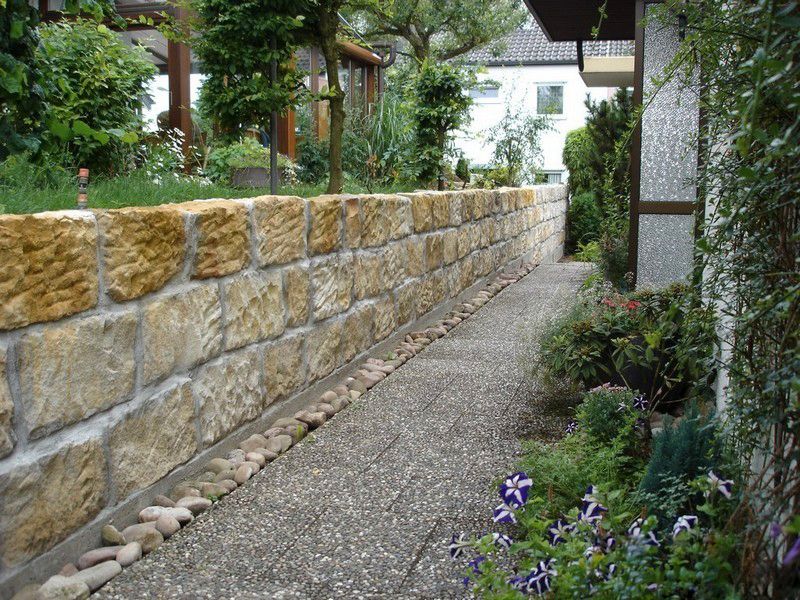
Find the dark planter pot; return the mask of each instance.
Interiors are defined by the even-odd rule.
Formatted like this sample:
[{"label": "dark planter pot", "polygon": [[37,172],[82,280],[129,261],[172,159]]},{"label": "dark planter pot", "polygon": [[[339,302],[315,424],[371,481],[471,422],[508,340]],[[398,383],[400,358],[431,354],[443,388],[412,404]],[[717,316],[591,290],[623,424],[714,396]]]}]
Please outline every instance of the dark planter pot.
[{"label": "dark planter pot", "polygon": [[[264,167],[245,167],[232,170],[232,185],[236,187],[245,187],[254,188],[269,187],[270,183],[270,176],[269,169]],[[282,178],[282,171],[279,167],[278,172],[279,182]]]}]

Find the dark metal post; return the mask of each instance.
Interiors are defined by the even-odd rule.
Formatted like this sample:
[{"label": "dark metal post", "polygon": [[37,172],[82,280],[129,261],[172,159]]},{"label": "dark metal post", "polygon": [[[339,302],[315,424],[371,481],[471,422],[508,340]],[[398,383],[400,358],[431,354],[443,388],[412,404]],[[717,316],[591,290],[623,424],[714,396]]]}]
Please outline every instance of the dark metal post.
[{"label": "dark metal post", "polygon": [[[278,193],[278,147],[277,143],[278,129],[278,112],[273,110],[270,116],[270,193],[274,195]],[[271,71],[270,76],[272,84],[275,85],[277,78],[277,61],[274,57],[271,64]],[[271,48],[274,52],[277,49],[275,37],[271,41]]]}]

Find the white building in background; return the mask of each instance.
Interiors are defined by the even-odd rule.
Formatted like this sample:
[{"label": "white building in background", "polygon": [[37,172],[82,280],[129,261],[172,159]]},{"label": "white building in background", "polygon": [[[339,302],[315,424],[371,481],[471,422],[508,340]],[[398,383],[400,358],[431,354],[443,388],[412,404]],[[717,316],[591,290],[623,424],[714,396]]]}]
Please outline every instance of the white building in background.
[{"label": "white building in background", "polygon": [[[494,81],[498,84],[470,91],[474,101],[471,111],[472,121],[455,142],[472,166],[487,166],[492,162],[493,146],[487,140],[488,132],[500,122],[508,106],[516,106],[531,115],[547,114],[553,128],[542,135],[542,163],[538,166],[547,176],[549,182],[565,181],[568,174],[561,157],[567,132],[583,126],[588,111],[584,105],[587,94],[594,100],[606,99],[614,94],[615,88],[587,87],[579,74],[576,44],[572,42],[551,42],[535,22],[506,36],[504,43],[505,49],[499,54],[493,54],[490,48],[477,49],[466,55],[466,63],[485,67],[479,75],[480,81]],[[584,55],[588,57],[633,55],[633,43],[625,41],[584,42]]]}]

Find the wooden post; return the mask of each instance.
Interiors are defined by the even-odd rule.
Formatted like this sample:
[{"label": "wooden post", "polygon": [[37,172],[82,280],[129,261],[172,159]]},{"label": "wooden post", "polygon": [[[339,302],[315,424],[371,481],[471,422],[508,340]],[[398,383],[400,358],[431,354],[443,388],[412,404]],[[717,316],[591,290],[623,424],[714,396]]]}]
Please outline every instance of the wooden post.
[{"label": "wooden post", "polygon": [[294,160],[296,153],[295,117],[295,111],[291,109],[287,109],[286,115],[280,115],[278,119],[278,149],[280,153],[285,155]]},{"label": "wooden post", "polygon": [[[168,45],[167,67],[169,94],[169,123],[171,128],[180,130],[183,134],[183,151],[185,158],[185,169],[187,172],[190,168],[189,160],[190,148],[193,143],[193,131],[191,115],[190,80],[191,60],[188,46],[169,40]],[[175,15],[178,20],[183,20],[186,16],[186,9],[176,7]]]}]

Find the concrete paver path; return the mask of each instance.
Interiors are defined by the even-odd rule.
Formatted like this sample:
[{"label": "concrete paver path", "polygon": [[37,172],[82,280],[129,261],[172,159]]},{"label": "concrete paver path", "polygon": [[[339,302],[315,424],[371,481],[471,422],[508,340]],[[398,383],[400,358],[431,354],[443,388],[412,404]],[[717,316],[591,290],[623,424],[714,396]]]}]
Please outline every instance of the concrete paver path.
[{"label": "concrete paver path", "polygon": [[492,484],[510,468],[519,453],[519,421],[524,412],[531,413],[530,392],[518,357],[534,328],[570,304],[588,269],[584,263],[545,264],[503,291],[468,320],[431,345],[308,438],[147,557],[133,565],[99,592],[97,598],[137,599],[172,598],[451,598],[465,595],[460,581],[462,565],[452,564],[445,548],[452,532],[485,533],[491,529],[490,511],[498,502]]}]

